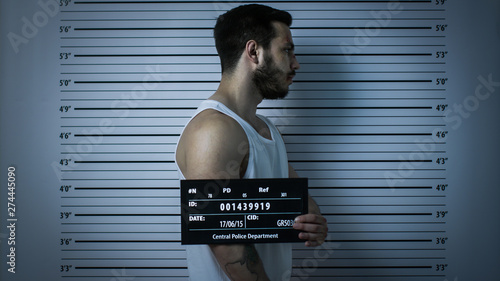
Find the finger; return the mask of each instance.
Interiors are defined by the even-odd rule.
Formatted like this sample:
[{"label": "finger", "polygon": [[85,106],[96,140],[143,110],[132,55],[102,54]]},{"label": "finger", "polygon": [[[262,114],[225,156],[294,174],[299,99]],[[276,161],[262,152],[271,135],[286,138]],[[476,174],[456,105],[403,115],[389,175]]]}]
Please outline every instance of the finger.
[{"label": "finger", "polygon": [[306,223],[315,223],[319,224],[327,222],[326,221],[326,219],[322,216],[315,214],[307,214],[299,216],[295,219],[295,222]]},{"label": "finger", "polygon": [[294,229],[303,231],[307,232],[318,233],[323,233],[327,232],[327,228],[326,224],[322,224],[302,223],[295,223],[293,226]]},{"label": "finger", "polygon": [[300,232],[299,234],[299,238],[306,240],[318,240],[325,239],[327,235],[327,233],[325,232]]},{"label": "finger", "polygon": [[309,244],[314,246],[315,245],[319,245],[325,242],[326,237],[327,236],[322,233],[308,233],[303,232],[299,233],[299,238],[304,240],[308,240],[306,241],[306,245]]},{"label": "finger", "polygon": [[326,240],[307,240],[304,242],[305,246],[310,247],[315,247],[323,244]]}]

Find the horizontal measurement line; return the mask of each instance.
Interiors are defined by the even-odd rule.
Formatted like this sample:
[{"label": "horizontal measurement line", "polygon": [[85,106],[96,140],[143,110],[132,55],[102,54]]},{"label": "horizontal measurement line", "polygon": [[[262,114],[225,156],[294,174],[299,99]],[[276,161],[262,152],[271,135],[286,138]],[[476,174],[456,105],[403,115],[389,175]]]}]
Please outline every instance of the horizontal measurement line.
[{"label": "horizontal measurement line", "polygon": [[[330,169],[310,168],[297,168],[294,170],[299,171],[446,171],[446,169],[414,169],[410,168],[392,169],[333,169],[335,168]],[[168,171],[175,171],[173,170],[165,170]],[[149,170],[145,170],[143,171],[147,171]],[[64,170],[63,170],[61,171],[66,171]]]},{"label": "horizontal measurement line", "polygon": [[[352,154],[361,153],[366,154],[373,153],[371,154],[378,153],[415,153],[415,150],[411,151],[328,151],[326,150],[322,152],[306,152],[309,154],[319,154],[317,153],[326,154],[328,153],[335,154],[347,153]],[[435,153],[446,153],[446,151],[425,151],[425,153],[430,153],[428,154]],[[301,154],[305,152],[305,151],[296,152],[292,151],[287,152],[290,154],[298,153],[296,154]],[[415,170],[433,170],[431,169],[411,169],[412,171]],[[67,154],[74,154],[76,153],[72,153],[68,152]],[[91,154],[89,153],[81,153],[84,154]],[[367,169],[370,170],[376,170],[374,169]],[[404,170],[402,169],[396,169],[399,170]],[[344,170],[342,169],[337,169],[340,170]],[[165,153],[167,152],[162,152]]]},{"label": "horizontal measurement line", "polygon": [[[388,178],[387,177],[371,178],[366,178],[356,177],[352,178],[344,177],[311,177],[308,179],[313,180],[327,179],[334,180],[386,180],[387,182]],[[421,177],[416,177],[412,178],[406,177],[397,177],[398,180],[446,180],[446,177],[437,177],[433,178],[425,177],[427,178]]]},{"label": "horizontal measurement line", "polygon": [[[98,249],[61,249],[62,252],[83,252],[98,251],[102,252],[107,251],[105,252],[121,251],[119,252],[128,251],[155,251],[153,252],[161,251],[165,252],[165,249],[104,249],[100,248]],[[185,249],[168,249],[168,251],[181,252],[185,252]],[[82,277],[80,276],[79,276],[77,277]],[[93,276],[91,277],[96,277],[94,276]]]},{"label": "horizontal measurement line", "polygon": [[280,107],[258,107],[258,109],[311,109],[385,109],[383,110],[392,109],[433,109],[433,107],[431,106],[358,106],[354,107],[350,106],[332,107],[294,107],[282,106]]},{"label": "horizontal measurement line", "polygon": [[[364,275],[360,274],[362,275],[312,275],[313,277],[322,278],[375,278],[417,278],[415,277],[421,278],[428,277],[445,278],[446,276],[445,274],[427,275],[414,274],[408,275],[384,275],[386,274],[378,275]],[[296,275],[292,274],[291,277],[297,277],[301,278],[305,275]]]},{"label": "horizontal measurement line", "polygon": [[[108,36],[61,36],[60,39],[66,40],[70,39],[71,40],[80,39],[84,40],[91,39],[180,39],[187,38],[196,39],[200,39],[213,38],[209,35],[205,36],[201,35],[196,36],[192,35],[187,35],[183,36]],[[444,38],[447,36],[437,36],[439,35],[431,36],[419,36],[396,35],[392,36],[373,36],[379,38]],[[304,38],[308,39],[315,38],[352,38],[352,36],[317,35],[309,36],[294,36],[294,38]],[[95,21],[94,19],[82,20],[64,20],[64,19],[60,21]],[[117,11],[105,11],[108,12],[119,12]],[[128,10],[123,12],[133,12]],[[97,12],[105,12],[103,11],[94,11]],[[80,12],[86,12],[85,10]],[[158,10],[153,12],[159,12]],[[369,10],[372,11],[377,11],[375,10]],[[408,9],[404,11],[409,11]],[[69,10],[65,12],[70,12]]]},{"label": "horizontal measurement line", "polygon": [[[182,38],[199,39],[211,38],[213,37],[209,35],[205,36],[200,35],[198,36],[190,35],[187,35],[183,36],[61,36],[60,39],[67,40],[71,40],[80,39],[84,40],[91,39],[184,39]],[[69,20],[60,20],[63,21],[79,21],[77,20],[71,20],[67,19]],[[104,11],[107,12],[119,12],[117,11]],[[95,21],[92,19],[90,19],[86,21]],[[346,36],[346,38],[351,38],[350,36]],[[105,12],[103,11],[94,11],[97,12]],[[130,11],[122,11],[125,12],[132,12]],[[85,11],[79,11],[82,12],[87,12]],[[158,12],[160,11],[156,11],[154,12]],[[400,36],[403,37],[405,36]]]},{"label": "horizontal measurement line", "polygon": [[[408,98],[386,98],[371,97],[369,98],[365,97],[361,97],[339,98],[332,98],[328,97],[318,98],[312,98],[309,97],[305,98],[287,98],[287,100],[294,100],[298,101],[307,100],[317,100],[321,101],[330,100],[442,100],[447,98],[439,98],[435,97],[421,98],[414,97]],[[72,100],[70,99],[61,99],[61,101],[68,100]],[[79,99],[82,100],[93,100],[91,99]],[[105,99],[94,99],[97,100],[107,100]],[[143,99],[146,100],[155,100],[153,99]],[[71,99],[74,100],[79,100],[77,99]],[[108,99],[111,100],[116,100],[114,99]],[[160,99],[163,100],[165,99]]]},{"label": "horizontal measurement line", "polygon": [[[414,277],[412,278],[419,277],[428,277],[445,278],[446,276],[445,274],[437,275],[418,275],[412,274],[414,275],[313,275],[313,277],[326,278],[368,278],[389,278]],[[165,278],[172,277],[171,275],[134,275],[133,278]],[[124,279],[129,277],[116,277],[116,275],[93,275],[86,277],[95,278],[107,278],[116,279],[120,278]],[[74,275],[61,275],[62,278],[81,278],[86,276]],[[187,278],[190,276],[184,275],[176,275],[175,278]],[[292,274],[291,277],[296,277],[303,278],[303,275],[296,275]]]},{"label": "horizontal measurement line", "polygon": [[103,223],[60,223],[63,225],[178,225],[182,224],[180,222],[172,223],[143,223],[139,222],[133,223],[118,223],[110,222],[107,222]]},{"label": "horizontal measurement line", "polygon": [[181,135],[179,134],[74,134],[74,137],[154,137],[170,137],[172,136],[177,137]]},{"label": "horizontal measurement line", "polygon": [[329,233],[446,233],[446,231],[329,231]]},{"label": "horizontal measurement line", "polygon": [[[160,266],[156,267],[148,266],[119,266],[115,267],[103,266],[75,266],[75,269],[119,269],[123,270],[128,269],[187,269],[187,267],[186,266],[182,267],[172,266]],[[126,277],[124,277],[124,280],[126,280]],[[166,276],[164,277],[168,277],[170,276]]]},{"label": "horizontal measurement line", "polygon": [[[59,46],[62,48],[190,48],[213,47],[213,45],[197,45],[191,44],[193,45],[71,45]],[[426,45],[418,44],[374,44],[365,46],[366,47],[447,47],[443,44]],[[339,44],[296,44],[295,47],[308,47],[312,46],[319,47],[341,47],[345,45]],[[429,56],[429,53],[424,55]],[[125,19],[120,21],[126,21]],[[160,73],[165,73],[163,72],[157,72]],[[299,56],[301,54],[296,54]],[[217,71],[213,73],[218,73]]]},{"label": "horizontal measurement line", "polygon": [[166,198],[170,198],[179,199],[179,196],[61,196],[61,198],[146,198],[151,199]]},{"label": "horizontal measurement line", "polygon": [[[358,62],[360,63],[353,62],[349,63],[331,62],[316,62],[312,63],[300,63],[303,65],[445,65],[445,62]],[[148,66],[152,63],[61,63],[60,66],[120,66],[131,65],[129,66],[144,65]],[[183,62],[182,65],[213,65],[217,66],[220,64],[218,63],[203,62],[193,63]],[[180,63],[155,63],[155,65],[177,65]],[[75,90],[61,90],[61,92],[71,92]],[[150,91],[169,91],[167,90],[147,90]],[[398,89],[387,89],[389,91],[396,90]],[[351,91],[351,89],[346,89],[346,91]],[[363,89],[358,89],[359,91],[363,91]],[[174,90],[177,91],[183,91],[182,89],[180,90]],[[192,91],[190,90],[183,90],[186,91]],[[300,90],[293,90],[296,91],[302,91]],[[444,89],[440,90],[444,92]],[[116,91],[115,89],[110,91]],[[199,90],[202,92],[203,90]]]},{"label": "horizontal measurement line", "polygon": [[[365,145],[367,144],[370,145],[374,145],[383,144],[381,145],[390,144],[416,144],[413,142],[348,142],[350,143],[342,142],[311,142],[310,144],[320,145],[343,144]],[[447,143],[445,142],[419,142],[419,144],[438,144],[443,145]],[[288,145],[293,144],[306,144],[306,142],[293,142],[289,141],[291,142],[287,142]]]},{"label": "horizontal measurement line", "polygon": [[300,133],[295,134],[291,133],[284,133],[283,136],[430,136],[433,134],[431,133],[314,133],[304,134]]},{"label": "horizontal measurement line", "polygon": [[[298,109],[382,109],[386,110],[391,109],[433,109],[433,106],[358,106],[354,107],[350,106],[334,107],[316,107],[314,106],[304,107],[282,106],[278,107],[276,106],[272,107],[268,107],[262,106],[257,109],[287,109],[291,110]],[[197,107],[137,107],[133,108],[127,108],[127,110],[173,110],[171,109],[180,110],[195,110]],[[72,110],[123,110],[123,108],[115,107],[76,107]]]},{"label": "horizontal measurement line", "polygon": [[[302,56],[433,56],[433,54],[431,53],[354,53],[350,54],[338,53],[299,53],[295,55],[299,57]],[[403,63],[384,63],[387,64],[405,64]],[[316,63],[308,63],[311,64],[318,64]],[[329,63],[323,63],[326,64],[331,64]],[[364,64],[362,63],[356,63],[359,64]],[[444,62],[440,64],[445,64]],[[345,63],[340,63],[343,64]]]},{"label": "horizontal measurement line", "polygon": [[434,187],[430,186],[402,186],[398,187],[380,186],[355,186],[349,187],[341,186],[338,186],[334,187],[309,187],[309,189],[431,189]]},{"label": "horizontal measurement line", "polygon": [[329,222],[328,224],[336,225],[343,224],[365,225],[374,224],[396,224],[394,225],[403,224],[417,224],[415,225],[424,224],[446,224],[446,222]]},{"label": "horizontal measurement line", "polygon": [[426,162],[431,164],[432,160],[346,160],[332,160],[326,159],[324,160],[289,160],[289,162],[300,163],[336,163],[340,162],[353,163],[399,163],[403,162],[408,163],[421,163]]},{"label": "horizontal measurement line", "polygon": [[[210,4],[223,3],[221,4],[230,3],[256,3],[253,1],[242,0],[230,1],[202,1],[204,0],[196,1],[172,1],[159,0],[155,1],[75,1],[74,4],[174,4],[172,3],[179,4],[201,4],[201,3],[205,4],[209,3]],[[392,3],[391,1],[385,0],[367,0],[329,0],[325,1],[309,0],[306,1],[302,0],[276,1],[270,0],[265,3]],[[425,0],[421,1],[413,0],[401,0],[397,2],[408,3],[428,3],[433,2],[430,0]]]},{"label": "horizontal measurement line", "polygon": [[415,198],[421,197],[424,198],[443,198],[447,196],[445,195],[389,195],[385,196],[381,195],[372,195],[368,196],[362,195],[348,195],[350,196],[343,195],[338,196],[340,195],[331,196],[325,195],[321,197],[329,197],[348,198],[362,198],[360,197],[367,198]]},{"label": "horizontal measurement line", "polygon": [[[130,199],[134,198],[139,199],[137,198],[144,199],[155,199],[164,198],[175,199],[179,199],[179,196],[61,196],[62,199],[110,199],[108,198],[117,199]],[[146,205],[144,206],[148,206],[150,205]],[[167,206],[171,206],[173,205],[169,205]]]},{"label": "horizontal measurement line", "polygon": [[324,213],[321,215],[328,216],[431,216],[434,214],[432,213]]},{"label": "horizontal measurement line", "polygon": [[[156,12],[154,13],[163,12],[172,12],[172,10],[159,9],[153,10],[146,10],[135,9],[131,10],[88,10],[66,11],[60,11],[63,13],[72,13],[76,12],[83,13],[95,13],[99,12],[104,13],[121,12],[119,13],[129,12],[133,13],[142,12]],[[363,11],[367,12],[376,11],[387,11],[387,9],[321,9],[313,8],[309,9],[305,8],[296,9],[290,8],[286,11],[319,11],[323,12],[332,11],[346,11],[350,12],[357,11]],[[447,10],[445,9],[405,9],[405,11],[417,11],[438,12],[442,12]],[[199,9],[198,12],[214,12],[214,9]],[[174,12],[191,12],[194,10],[188,10],[179,9]],[[433,36],[414,36],[417,37],[444,37],[442,36],[435,35]],[[234,3],[243,3],[240,1],[231,1]],[[61,19],[61,21],[72,21],[67,19]],[[350,3],[354,1],[344,1],[347,3]],[[231,2],[227,1],[222,2],[225,3],[231,3]],[[324,1],[318,3],[329,3]],[[210,3],[217,3],[217,1],[214,1]],[[317,35],[312,37],[322,37]],[[383,37],[392,37],[390,36],[380,36]],[[413,37],[411,36],[401,36],[404,37]],[[300,37],[308,37],[306,36],[297,36]],[[372,3],[375,1],[370,1],[368,2]],[[310,0],[305,2],[310,3]],[[332,36],[335,37],[342,37],[340,36]],[[207,37],[212,38],[211,35]],[[417,2],[415,1],[408,1],[411,2]],[[200,3],[199,1],[194,3]],[[405,2],[403,1],[397,1],[400,2]],[[186,3],[185,1],[181,3]],[[255,3],[254,1],[250,3]]]},{"label": "horizontal measurement line", "polygon": [[[182,125],[115,125],[112,127],[125,128],[181,128],[184,126]],[[99,128],[103,126],[80,125],[75,125],[73,126],[61,126],[61,128]],[[443,126],[445,125],[440,125],[433,124],[429,125],[393,125],[396,126]],[[98,100],[104,100],[102,99],[95,99]],[[386,126],[392,126],[390,125],[385,125]],[[384,125],[380,125],[380,126],[384,126]]]},{"label": "horizontal measurement line", "polygon": [[431,80],[297,80],[293,82],[296,83],[430,83],[433,81]]},{"label": "horizontal measurement line", "polygon": [[[136,170],[138,169],[132,170],[106,170],[102,169],[104,170],[60,170],[63,172],[164,172],[173,171],[177,171],[177,169],[163,170]],[[394,170],[398,170],[400,169],[396,169]]]},{"label": "horizontal measurement line", "polygon": [[[190,21],[198,21],[213,22],[213,19],[184,18],[175,19],[161,18],[129,18],[109,19],[96,19],[77,19],[69,20],[71,19],[61,20],[62,21],[85,22],[98,22],[121,21],[131,22],[136,21]],[[373,17],[359,17],[331,18],[311,18],[295,17],[293,22],[308,21],[314,20],[317,21],[341,21],[352,20],[356,21],[369,20],[373,20]],[[391,20],[401,20],[405,21],[420,20],[430,21],[435,20],[446,20],[446,18],[438,17],[433,18],[425,17],[419,17],[411,18],[391,18]],[[201,38],[207,38],[206,36]]]},{"label": "horizontal measurement line", "polygon": [[179,214],[74,214],[74,216],[173,216],[177,217],[181,215]]},{"label": "horizontal measurement line", "polygon": [[[305,100],[312,101],[348,100],[399,100],[445,100],[446,98],[431,97],[427,98],[382,98],[372,97],[368,98],[364,97],[340,98],[334,98],[326,97],[324,98],[287,98],[287,100],[294,101],[301,101]],[[117,99],[111,98],[69,98],[65,99],[60,99],[60,101],[114,101]],[[201,101],[204,99],[189,98],[187,99],[173,98],[168,100],[185,101]],[[153,98],[149,99],[136,99],[139,101],[165,101],[165,99],[156,99]],[[63,127],[71,127],[69,126],[60,126]],[[157,117],[160,118],[162,117]],[[115,126],[118,127],[120,126]]]},{"label": "horizontal measurement line", "polygon": [[[139,107],[137,108],[125,108],[128,110],[173,110],[171,109],[180,110],[194,110],[197,108],[195,107]],[[89,108],[81,107],[76,107],[72,109],[75,110],[124,110],[124,108],[114,107],[87,107]]]},{"label": "horizontal measurement line", "polygon": [[[115,151],[113,152],[61,152],[61,154],[80,155],[102,155],[109,154],[113,155],[118,154],[116,155],[133,154],[173,154],[176,152],[164,152],[160,151],[146,152],[137,152],[119,151]],[[392,152],[395,153],[399,153],[397,152]]]},{"label": "horizontal measurement line", "polygon": [[174,163],[176,162],[172,160],[170,161],[162,161],[144,160],[127,160],[117,161],[119,160],[114,161],[100,160],[96,160],[92,161],[92,160],[85,161],[81,161],[75,160],[74,163]]},{"label": "horizontal measurement line", "polygon": [[121,231],[110,231],[92,232],[69,232],[63,231],[60,233],[69,234],[78,234],[91,233],[95,234],[100,233],[115,233],[113,234],[119,233],[123,234],[124,233],[132,234],[143,233],[181,233],[180,229],[179,231],[171,231],[167,232],[157,231],[147,231],[139,232]]},{"label": "horizontal measurement line", "polygon": [[[150,63],[65,63],[67,64],[62,63],[59,65],[64,66],[135,66],[139,65],[149,66],[152,64]],[[220,65],[219,63],[201,62],[196,63],[182,62],[181,65],[212,65],[216,66]],[[155,63],[155,65],[179,65],[179,63]],[[60,92],[72,92],[72,90],[63,90]],[[149,91],[169,91],[167,90],[146,90]],[[428,63],[431,64],[446,64],[444,63]],[[122,91],[134,91],[132,90],[119,90]],[[198,91],[202,92],[205,90],[200,90]],[[116,90],[108,90],[111,91],[118,91]],[[182,90],[175,90],[178,91],[184,91]],[[108,91],[106,90],[101,90],[104,91]],[[407,64],[411,64],[413,63],[409,63]],[[82,90],[80,91],[84,91],[86,90]]]},{"label": "horizontal measurement line", "polygon": [[[327,73],[332,74],[339,74],[348,73],[352,74],[367,73],[381,73],[385,74],[406,73],[410,74],[431,73],[435,74],[440,73],[446,73],[446,71],[325,71],[321,72],[313,71],[300,71],[300,73],[317,74],[323,74]],[[150,72],[62,72],[61,75],[76,75],[74,74],[85,75],[108,74],[110,75],[113,74],[150,74]],[[208,74],[206,73],[219,74],[221,71],[197,71],[185,72],[172,71],[168,72],[155,72],[155,74]],[[166,100],[164,99],[144,99],[147,100]],[[144,100],[142,99],[136,99],[139,100]]]},{"label": "horizontal measurement line", "polygon": [[73,242],[78,243],[179,243],[182,241],[178,240],[76,240]]},{"label": "horizontal measurement line", "polygon": [[[76,54],[72,56],[77,57],[213,57],[218,56],[216,53],[211,54],[194,54],[180,53],[178,54]],[[349,56],[361,56],[363,57],[372,56],[432,56],[432,53],[356,53],[352,54],[349,54]],[[312,53],[310,54],[296,54],[297,57],[306,56],[346,56],[346,54],[340,53]],[[437,63],[432,62],[422,63],[413,63],[408,63],[408,64],[445,64],[445,62]],[[385,64],[407,64],[407,63],[384,63]],[[74,65],[72,64],[60,64],[63,65]],[[323,63],[326,64],[336,64],[334,63]],[[376,64],[374,63],[366,63],[369,64]],[[338,63],[341,64],[347,64],[345,63]],[[355,63],[358,64],[364,64],[362,63]],[[314,64],[319,64],[317,63],[311,63]],[[106,64],[100,64],[103,65],[108,65]]]},{"label": "horizontal measurement line", "polygon": [[[446,73],[446,71],[325,71],[321,72],[313,71],[300,71],[301,74],[304,73],[322,74],[325,73],[386,73],[390,74],[397,73]],[[69,74],[85,74],[87,73],[66,73]],[[143,72],[143,74],[150,74],[147,72]],[[199,72],[202,73],[207,73],[205,72]],[[93,73],[89,73],[87,74],[92,74]],[[217,73],[219,72],[215,72],[213,73]],[[119,74],[121,73],[117,73],[115,74]],[[171,72],[174,73],[176,72]],[[194,72],[189,72],[192,73]]]},{"label": "horizontal measurement line", "polygon": [[139,207],[143,208],[146,207],[156,208],[159,207],[178,207],[181,205],[179,204],[173,204],[175,205],[170,204],[167,204],[163,205],[61,205],[61,207],[66,208],[71,207],[71,208],[75,207],[84,208],[92,207],[92,208],[96,207],[105,208],[117,208],[128,207],[126,208]]},{"label": "horizontal measurement line", "polygon": [[[424,116],[418,116],[413,115],[403,116],[396,116],[392,115],[378,116],[368,115],[364,116],[346,115],[309,115],[311,116],[304,115],[300,116],[284,115],[279,115],[275,116],[271,115],[266,116],[272,118],[285,118],[283,117],[290,118],[441,118],[442,120],[443,116],[442,115],[438,116],[430,116],[432,115]],[[62,119],[105,119],[103,118],[110,119],[158,119],[181,118],[188,118],[191,116],[186,115],[184,116],[137,116],[123,117],[101,116],[97,116],[75,117],[59,117]]]},{"label": "horizontal measurement line", "polygon": [[[354,125],[350,124],[340,125],[309,125],[311,124],[303,125],[291,125],[285,124],[283,125],[277,125],[278,128],[303,127],[305,126],[310,127],[443,127],[447,124],[362,124]],[[126,128],[183,128],[185,125],[136,125],[119,125],[113,127]],[[100,128],[103,126],[81,125],[76,126],[59,126],[62,128]],[[287,116],[283,116],[282,118],[287,118]],[[143,152],[146,153],[154,153],[152,152]]]},{"label": "horizontal measurement line", "polygon": [[[376,116],[370,115],[372,116],[366,115],[368,116],[356,115],[320,115],[322,116],[314,115],[306,115],[296,116],[288,115],[287,118],[443,118],[442,114],[437,116],[427,115],[429,116],[421,115],[416,115],[418,116],[413,115],[401,116],[402,115],[396,116],[392,115]],[[268,115],[269,118],[282,118],[286,116],[281,115],[277,116]],[[110,117],[94,117],[97,118],[112,118]],[[85,117],[73,117],[74,118],[87,118]],[[122,117],[115,117],[118,118],[124,118]],[[90,118],[95,118],[93,117],[87,117]],[[67,117],[67,118],[71,118],[71,117]],[[150,118],[154,118],[156,117],[152,117]],[[148,118],[150,117],[145,117]]]},{"label": "horizontal measurement line", "polygon": [[[407,248],[403,249],[397,248],[391,248],[387,249],[383,248],[379,249],[371,249],[373,248],[367,249],[344,249],[336,248],[335,251],[409,251],[444,251],[447,249],[443,248]],[[299,249],[294,249],[297,250]]]},{"label": "horizontal measurement line", "polygon": [[[169,275],[135,275],[131,277],[121,277],[120,273],[115,273],[115,275],[94,275],[90,276],[70,275],[61,275],[61,278],[109,278],[109,280],[132,280],[130,279],[137,280],[134,278],[170,278],[173,276]],[[189,278],[189,276],[185,275],[177,275],[174,277],[179,278]],[[170,279],[164,279],[167,280],[172,280]],[[184,280],[189,280],[187,279],[181,279]]]},{"label": "horizontal measurement line", "polygon": [[[423,259],[434,260],[439,260],[446,259],[446,257],[382,257],[368,258],[354,257],[356,258],[342,257],[338,258],[334,257],[329,257],[325,259],[336,260],[398,260],[402,259],[411,260],[419,260]],[[293,251],[308,250],[306,249],[293,249]],[[291,259],[297,260],[301,260],[304,258],[295,258],[295,257]]]},{"label": "horizontal measurement line", "polygon": [[351,242],[355,243],[360,242],[375,243],[379,243],[379,242],[383,243],[387,242],[402,243],[415,243],[413,242],[420,243],[426,243],[433,242],[433,240],[431,239],[401,239],[393,240],[389,239],[385,240],[383,239],[379,240],[375,239],[371,240],[367,240],[359,239],[360,240],[354,239],[356,240],[325,240],[325,242],[342,243],[351,243]]},{"label": "horizontal measurement line", "polygon": [[[130,179],[119,178],[113,179],[95,179],[85,178],[81,179],[75,178],[76,179],[70,178],[65,178],[60,180],[65,181],[141,181],[139,180],[146,181],[162,181],[173,180],[172,178],[168,178],[150,179],[146,178]],[[131,163],[129,162],[122,162],[125,163]],[[102,162],[98,162],[96,163],[100,163]]]},{"label": "horizontal measurement line", "polygon": [[[65,46],[59,46],[62,48],[114,48],[112,49],[119,48],[192,48],[209,47],[213,47],[213,45],[69,45]],[[406,46],[419,47],[427,47],[425,46],[434,47],[444,47],[447,45],[394,45],[394,47],[402,47]],[[319,45],[322,46],[336,46],[334,45]],[[164,72],[154,72],[157,73],[166,73]],[[385,46],[383,45],[375,45],[378,46]],[[309,45],[304,45],[307,46]]]},{"label": "horizontal measurement line", "polygon": [[[297,80],[293,83],[429,83],[434,82],[431,80]],[[121,81],[74,81],[75,84],[117,84],[121,83],[126,84],[131,84],[144,83],[144,81],[138,81],[125,80]],[[176,80],[168,81],[164,80],[160,81],[157,80],[153,83],[220,83],[220,80],[201,80],[197,81],[193,80]],[[132,110],[137,108],[126,108]],[[171,108],[174,109],[179,109],[177,108]]]},{"label": "horizontal measurement line", "polygon": [[61,260],[181,260],[183,261],[187,259],[185,258],[61,258]]},{"label": "horizontal measurement line", "polygon": [[[144,31],[175,30],[213,30],[213,27],[77,27],[72,29],[75,31]],[[323,26],[299,27],[293,27],[293,26],[289,28],[292,30],[347,30],[360,29],[360,26],[335,26],[331,27]],[[383,30],[430,30],[433,28],[430,26],[395,26],[397,27],[389,26],[379,26],[376,28]]]},{"label": "horizontal measurement line", "polygon": [[[355,207],[423,207],[436,206],[434,207],[441,206],[446,206],[446,204],[317,204],[320,206],[325,206],[344,207],[348,207],[346,206]],[[164,205],[167,206],[172,206],[170,205]],[[74,207],[79,207],[75,205]],[[60,207],[64,207],[66,206],[62,206]]]},{"label": "horizontal measurement line", "polygon": [[329,269],[426,269],[433,268],[433,266],[425,266],[427,265],[419,266],[297,266],[295,265],[291,267],[293,268],[306,269],[306,268]]},{"label": "horizontal measurement line", "polygon": [[[75,54],[74,57],[197,57],[218,56],[217,54]],[[100,64],[103,65],[108,65],[106,64]]]},{"label": "horizontal measurement line", "polygon": [[76,187],[73,189],[78,190],[162,190],[179,189],[179,187]]},{"label": "horizontal measurement line", "polygon": [[[128,143],[110,143],[92,144],[95,145],[163,145],[161,146],[168,145],[176,145],[176,143],[163,143],[165,142],[159,143],[130,143],[126,142]],[[78,145],[81,143],[61,143],[61,145]],[[428,143],[420,143],[423,144],[430,144]],[[434,144],[433,142],[432,144]]]},{"label": "horizontal measurement line", "polygon": [[[372,20],[375,18],[371,17],[362,17],[356,18],[352,17],[340,18],[342,17],[336,18],[331,17],[329,18],[316,18],[310,17],[312,18],[298,17],[294,17],[294,21],[301,21],[320,20],[324,21],[339,20],[343,21],[346,20]],[[404,18],[391,18],[391,20],[446,20],[446,18],[432,18],[424,17],[406,18],[402,17]],[[406,8],[405,11],[407,11]]]}]

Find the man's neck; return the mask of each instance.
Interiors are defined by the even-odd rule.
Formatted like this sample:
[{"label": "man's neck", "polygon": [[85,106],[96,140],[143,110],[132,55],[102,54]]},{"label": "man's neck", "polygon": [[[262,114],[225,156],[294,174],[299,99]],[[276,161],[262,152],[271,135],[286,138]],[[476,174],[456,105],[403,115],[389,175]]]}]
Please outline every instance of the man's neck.
[{"label": "man's neck", "polygon": [[256,114],[257,106],[262,102],[262,98],[258,93],[252,81],[243,77],[248,77],[248,75],[235,73],[231,75],[223,75],[219,86],[217,90],[209,99],[217,100],[225,105],[234,112],[249,123],[254,123],[257,117]]}]

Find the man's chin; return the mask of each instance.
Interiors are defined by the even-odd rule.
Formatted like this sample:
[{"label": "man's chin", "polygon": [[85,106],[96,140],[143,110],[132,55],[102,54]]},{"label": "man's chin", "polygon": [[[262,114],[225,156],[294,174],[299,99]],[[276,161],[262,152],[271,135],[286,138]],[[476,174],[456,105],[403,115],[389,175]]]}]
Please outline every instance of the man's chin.
[{"label": "man's chin", "polygon": [[285,90],[279,91],[275,91],[262,93],[262,92],[260,93],[263,99],[272,100],[278,100],[283,99],[287,96],[289,92],[288,88]]}]

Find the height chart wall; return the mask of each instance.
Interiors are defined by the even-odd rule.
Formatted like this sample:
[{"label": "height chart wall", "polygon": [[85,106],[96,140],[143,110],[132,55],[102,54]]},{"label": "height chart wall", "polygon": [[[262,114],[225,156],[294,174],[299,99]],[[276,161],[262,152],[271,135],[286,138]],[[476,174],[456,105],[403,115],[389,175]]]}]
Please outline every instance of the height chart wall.
[{"label": "height chart wall", "polygon": [[[286,100],[262,102],[259,112],[271,118],[278,126],[287,145],[289,160],[301,177],[309,177],[310,194],[316,199],[329,223],[328,242],[316,249],[294,244],[292,280],[406,280],[430,281],[453,280],[496,280],[500,274],[500,208],[499,169],[500,73],[500,4],[494,0],[352,1],[266,1],[268,5],[289,11],[294,17],[292,31],[301,68]],[[103,1],[69,0],[9,1],[1,1],[0,112],[1,116],[1,280],[188,280],[184,248],[180,243],[180,214],[179,185],[173,154],[180,132],[200,102],[216,90],[220,76],[219,62],[211,34],[217,15],[248,1]]]}]

